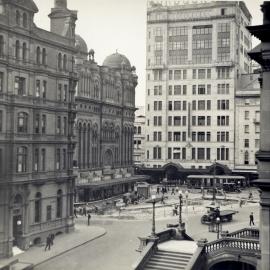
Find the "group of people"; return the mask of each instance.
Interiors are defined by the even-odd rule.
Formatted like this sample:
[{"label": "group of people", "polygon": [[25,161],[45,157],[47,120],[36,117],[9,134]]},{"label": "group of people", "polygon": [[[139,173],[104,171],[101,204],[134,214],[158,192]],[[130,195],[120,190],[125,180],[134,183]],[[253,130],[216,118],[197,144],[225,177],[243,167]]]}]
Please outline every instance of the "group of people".
[{"label": "group of people", "polygon": [[54,236],[55,238],[54,234],[49,234],[46,239],[45,252],[48,248],[49,251],[51,247],[54,243],[53,240],[54,242]]}]

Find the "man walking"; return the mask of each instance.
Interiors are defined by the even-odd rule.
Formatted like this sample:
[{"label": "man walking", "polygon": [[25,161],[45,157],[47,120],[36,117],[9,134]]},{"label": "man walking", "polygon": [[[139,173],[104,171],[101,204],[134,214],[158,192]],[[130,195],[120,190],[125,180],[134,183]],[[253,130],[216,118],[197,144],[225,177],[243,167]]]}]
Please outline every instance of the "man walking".
[{"label": "man walking", "polygon": [[256,225],[254,223],[254,218],[253,213],[252,211],[249,217],[250,219],[250,226],[254,225],[252,226]]},{"label": "man walking", "polygon": [[90,225],[90,221],[91,217],[90,213],[88,213],[88,227]]},{"label": "man walking", "polygon": [[47,249],[48,247],[48,250],[50,250],[51,244],[51,236],[49,235],[46,240],[45,252]]}]

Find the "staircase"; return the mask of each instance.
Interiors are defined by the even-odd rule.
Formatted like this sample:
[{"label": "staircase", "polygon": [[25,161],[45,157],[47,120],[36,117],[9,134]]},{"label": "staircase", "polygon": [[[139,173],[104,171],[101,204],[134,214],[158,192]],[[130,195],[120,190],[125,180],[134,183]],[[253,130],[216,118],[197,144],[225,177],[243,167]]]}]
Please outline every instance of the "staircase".
[{"label": "staircase", "polygon": [[145,270],[182,270],[186,269],[186,267],[193,254],[189,253],[179,252],[175,252],[158,250],[156,252],[150,259],[147,263],[144,269]]}]

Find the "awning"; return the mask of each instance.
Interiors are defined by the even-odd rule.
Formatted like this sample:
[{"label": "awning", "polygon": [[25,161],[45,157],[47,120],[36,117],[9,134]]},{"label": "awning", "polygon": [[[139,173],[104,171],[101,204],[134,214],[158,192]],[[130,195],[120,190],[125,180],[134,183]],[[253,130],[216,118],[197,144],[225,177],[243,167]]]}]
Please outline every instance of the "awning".
[{"label": "awning", "polygon": [[186,178],[189,179],[229,179],[244,180],[245,178],[244,176],[240,176],[226,175],[190,175]]}]

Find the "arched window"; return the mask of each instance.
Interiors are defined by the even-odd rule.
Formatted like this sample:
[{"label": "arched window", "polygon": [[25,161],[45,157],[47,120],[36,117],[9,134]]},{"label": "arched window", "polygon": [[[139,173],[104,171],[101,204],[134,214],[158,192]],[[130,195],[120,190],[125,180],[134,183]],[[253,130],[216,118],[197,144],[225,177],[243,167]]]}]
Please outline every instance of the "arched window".
[{"label": "arched window", "polygon": [[17,40],[15,46],[15,58],[18,59],[19,59],[20,55],[20,44],[19,40]]},{"label": "arched window", "polygon": [[27,54],[27,46],[25,42],[23,44],[22,58],[24,60],[26,60]]},{"label": "arched window", "polygon": [[17,9],[16,14],[16,24],[19,25],[20,25],[21,17],[20,13]]},{"label": "arched window", "polygon": [[66,72],[67,68],[67,58],[66,54],[64,54],[63,59],[63,68]]},{"label": "arched window", "polygon": [[60,52],[58,55],[58,70],[61,70],[62,68],[62,55]]},{"label": "arched window", "polygon": [[45,65],[46,65],[47,61],[46,57],[47,57],[46,53],[46,49],[44,47],[42,50],[42,64]]},{"label": "arched window", "polygon": [[35,198],[35,209],[34,207],[35,214],[34,212],[35,223],[37,223],[41,222],[41,197],[42,197],[40,192],[37,192]]},{"label": "arched window", "polygon": [[14,205],[18,205],[22,204],[23,200],[22,201],[22,196],[20,194],[16,194],[16,197],[15,195],[13,203]]},{"label": "arched window", "polygon": [[62,190],[58,190],[57,193],[57,203],[56,212],[56,216],[57,218],[61,218],[62,217],[62,213],[63,197]]},{"label": "arched window", "polygon": [[28,24],[27,18],[27,14],[25,13],[23,13],[23,27],[26,28],[27,28]]},{"label": "arched window", "polygon": [[18,112],[17,128],[17,132],[20,133],[26,133],[28,130],[28,114],[23,112],[20,112],[19,114]]},{"label": "arched window", "polygon": [[17,150],[17,172],[19,173],[26,172],[27,170],[27,148],[25,147],[18,147]]},{"label": "arched window", "polygon": [[41,50],[39,46],[38,46],[36,50],[36,63],[38,64],[42,63],[40,62]]},{"label": "arched window", "polygon": [[4,55],[4,38],[1,34],[0,39],[0,57],[3,57]]}]

